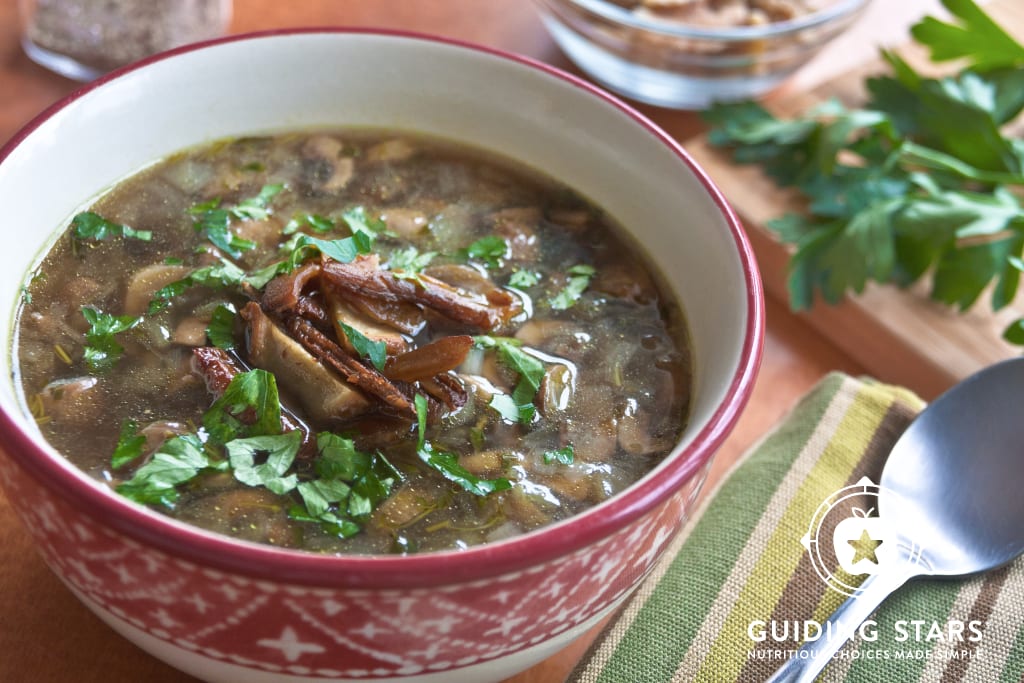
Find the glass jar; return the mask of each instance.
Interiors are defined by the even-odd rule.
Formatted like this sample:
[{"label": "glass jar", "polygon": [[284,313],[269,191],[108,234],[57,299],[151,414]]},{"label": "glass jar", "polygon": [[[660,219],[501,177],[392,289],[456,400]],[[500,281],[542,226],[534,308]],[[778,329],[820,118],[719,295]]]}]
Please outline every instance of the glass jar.
[{"label": "glass jar", "polygon": [[22,29],[22,45],[27,55],[34,61],[69,78],[82,81],[90,80],[106,72],[149,55],[184,44],[217,37],[226,31],[231,17],[231,0],[19,0]]}]

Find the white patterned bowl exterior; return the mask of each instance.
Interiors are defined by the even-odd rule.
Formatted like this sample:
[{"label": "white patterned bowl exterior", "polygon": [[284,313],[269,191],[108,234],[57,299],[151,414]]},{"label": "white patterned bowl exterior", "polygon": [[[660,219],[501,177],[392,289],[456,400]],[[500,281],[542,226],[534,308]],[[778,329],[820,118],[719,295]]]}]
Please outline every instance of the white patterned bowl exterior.
[{"label": "white patterned bowl exterior", "polygon": [[[422,36],[353,31],[315,30],[281,32],[223,40],[162,55],[88,86],[45,112],[0,149],[0,206],[5,206],[4,250],[0,251],[0,300],[15,303],[23,277],[73,213],[120,179],[176,150],[224,137],[326,125],[389,127],[438,135],[497,151],[558,177],[601,204],[644,243],[682,301],[690,323],[697,371],[690,426],[677,448],[654,472],[616,497],[572,519],[520,537],[463,551],[400,557],[328,557],[244,543],[195,529],[125,501],[79,472],[42,440],[12,379],[0,385],[0,482],[48,564],[82,601],[121,634],[173,665],[208,681],[498,681],[554,653],[617,606],[645,575],[684,521],[718,447],[746,402],[759,363],[763,331],[763,301],[756,267],[740,225],[714,187],[677,144],[628,107],[577,79],[519,57]],[[2,326],[4,339],[11,337],[14,303]],[[10,379],[12,361],[4,351],[0,371]]]}]

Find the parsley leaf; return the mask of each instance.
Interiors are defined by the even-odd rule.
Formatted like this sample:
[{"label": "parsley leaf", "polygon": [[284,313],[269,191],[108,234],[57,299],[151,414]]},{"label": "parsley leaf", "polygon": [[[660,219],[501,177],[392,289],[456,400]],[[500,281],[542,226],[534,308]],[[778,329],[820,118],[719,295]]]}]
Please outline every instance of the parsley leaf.
[{"label": "parsley leaf", "polygon": [[[533,402],[545,374],[545,369],[542,362],[522,350],[520,341],[513,338],[482,335],[474,337],[474,343],[478,348],[495,350],[501,363],[518,374],[518,381],[510,398],[515,406],[515,411],[506,399],[494,397],[489,405],[506,419],[526,423],[533,419],[535,412]],[[514,414],[518,419],[511,419]]]},{"label": "parsley leaf", "polygon": [[360,531],[359,521],[365,521],[380,502],[389,496],[393,487],[403,477],[379,454],[369,454],[357,450],[352,440],[327,432],[317,434],[317,444],[320,456],[316,464],[316,471],[320,479],[298,483],[297,489],[305,507],[297,506],[290,511],[290,516],[297,520],[319,523],[328,533],[348,537]]},{"label": "parsley leaf", "polygon": [[324,432],[317,435],[317,444],[320,456],[316,464],[316,471],[321,477],[331,479],[340,479],[351,482],[372,465],[370,455],[357,450],[353,440],[328,432]]},{"label": "parsley leaf", "polygon": [[946,23],[931,17],[926,17],[911,29],[912,36],[920,43],[930,48],[932,61],[938,62],[966,58],[973,67],[982,71],[1002,67],[1024,64],[1024,48],[1007,33],[971,0],[944,0],[943,4],[961,24]]},{"label": "parsley leaf", "polygon": [[415,246],[410,246],[402,250],[397,250],[391,254],[387,262],[388,268],[393,271],[398,271],[404,275],[413,275],[417,274],[427,267],[437,255],[437,251],[431,251],[420,253]]},{"label": "parsley leaf", "polygon": [[[849,109],[831,102],[790,121],[779,120],[753,102],[714,106],[705,117],[715,126],[708,138],[715,144],[731,147],[736,162],[759,164],[779,185],[795,187],[807,200],[807,212],[771,220],[768,226],[796,248],[790,259],[788,287],[793,309],[809,308],[817,295],[834,304],[849,292],[861,292],[869,280],[906,286],[932,273],[931,298],[966,310],[988,291],[993,309],[1004,308],[1017,294],[1021,271],[1016,266],[1024,250],[1024,144],[1005,128],[1024,110],[1024,49],[972,0],[943,0],[953,17],[952,24],[927,17],[911,29],[914,37],[932,52],[933,61],[964,59],[967,66],[952,76],[934,79],[920,74],[896,54],[882,51],[892,73],[867,79],[869,100],[864,109]],[[1024,324],[1013,323],[1003,336],[1024,342]]]},{"label": "parsley leaf", "polygon": [[118,469],[135,460],[141,456],[147,439],[138,432],[138,423],[132,420],[126,420],[122,426],[118,441],[111,457],[111,465],[112,469]]},{"label": "parsley leaf", "polygon": [[219,249],[234,258],[241,258],[242,252],[254,249],[257,243],[240,237],[231,230],[232,219],[243,220],[263,220],[270,216],[269,203],[285,186],[277,184],[264,186],[257,196],[244,199],[235,206],[229,209],[220,208],[220,199],[214,199],[191,207],[187,212],[197,216],[193,227]]},{"label": "parsley leaf", "polygon": [[117,361],[124,349],[113,337],[118,334],[134,328],[143,321],[141,317],[111,315],[90,307],[81,307],[81,313],[90,326],[86,333],[86,345],[84,349],[84,360],[91,371],[98,372],[109,370]]},{"label": "parsley leaf", "polygon": [[363,206],[355,206],[347,209],[341,213],[341,217],[349,227],[352,232],[354,237],[361,234],[372,241],[377,235],[387,232],[386,223],[378,218],[371,218],[367,213]]},{"label": "parsley leaf", "polygon": [[260,368],[237,374],[227,386],[224,392],[203,415],[202,422],[212,444],[224,444],[237,438],[276,435],[281,433],[281,409],[274,375]]},{"label": "parsley leaf", "polygon": [[240,258],[243,251],[253,250],[257,243],[240,237],[231,230],[231,214],[226,210],[217,208],[202,212],[194,223],[195,230],[199,232],[215,246],[223,252],[235,258]]},{"label": "parsley leaf", "polygon": [[370,253],[374,239],[372,233],[356,232],[352,236],[334,240],[325,240],[303,234],[299,235],[294,253],[306,247],[311,246],[315,247],[324,255],[342,263],[348,263],[354,260],[358,255]]},{"label": "parsley leaf", "polygon": [[234,286],[241,284],[245,278],[245,273],[241,268],[222,258],[219,263],[194,270],[184,278],[171,283],[155,292],[148,308],[148,313],[153,314],[167,307],[173,298],[179,296],[189,289],[196,286],[203,286],[216,289]]},{"label": "parsley leaf", "polygon": [[114,223],[92,211],[77,214],[72,220],[73,237],[78,240],[96,240],[100,241],[115,237],[133,238],[143,241],[151,241],[153,232],[146,230],[136,230],[128,226]]},{"label": "parsley leaf", "polygon": [[171,508],[180,496],[176,487],[193,479],[202,471],[209,468],[224,469],[221,465],[211,460],[205,451],[203,444],[197,435],[190,434],[171,438],[162,445],[147,463],[138,469],[130,480],[115,487],[118,493],[141,504],[158,504]]},{"label": "parsley leaf", "polygon": [[422,461],[435,470],[448,480],[458,485],[465,490],[478,496],[485,496],[493,492],[510,489],[512,485],[507,478],[481,479],[459,465],[457,456],[451,453],[436,450],[425,438],[427,407],[427,399],[421,394],[417,394],[414,401],[417,414],[417,424],[418,430],[417,453]]},{"label": "parsley leaf", "polygon": [[543,459],[546,464],[552,464],[557,463],[565,465],[573,464],[575,455],[573,444],[569,444],[562,448],[548,451],[543,454]]},{"label": "parsley leaf", "polygon": [[387,357],[387,347],[385,341],[372,340],[365,336],[358,330],[346,324],[339,321],[339,323],[352,346],[360,357],[364,358],[368,358],[377,370],[382,371],[386,363]]},{"label": "parsley leaf", "polygon": [[566,310],[574,305],[589,285],[591,279],[596,271],[592,266],[580,264],[570,267],[567,272],[570,276],[567,284],[551,301],[551,307],[556,310]]},{"label": "parsley leaf", "polygon": [[[304,504],[310,521],[323,521],[325,515],[331,512],[331,505],[346,501],[351,489],[349,485],[340,480],[329,480],[322,479],[306,482],[301,482],[296,486]],[[338,521],[336,517],[329,521]]]},{"label": "parsley leaf", "polygon": [[467,247],[459,250],[457,255],[463,260],[477,259],[490,268],[497,268],[501,266],[502,260],[508,255],[508,242],[503,238],[496,235],[489,235],[475,241]]},{"label": "parsley leaf", "polygon": [[[235,439],[224,444],[234,476],[237,480],[250,486],[263,486],[280,495],[293,490],[298,483],[297,476],[293,474],[285,475],[286,471],[290,468],[301,444],[302,436],[298,429],[281,434],[259,436]],[[265,456],[265,461],[256,465],[257,456]]]},{"label": "parsley leaf", "polygon": [[229,304],[220,304],[213,311],[210,322],[206,330],[207,338],[215,347],[227,350],[235,349],[235,341],[233,332],[236,315],[234,307]]},{"label": "parsley leaf", "polygon": [[263,186],[257,196],[244,199],[229,211],[232,216],[241,220],[265,220],[270,214],[269,206],[272,199],[284,189],[284,184],[268,184]]},{"label": "parsley leaf", "polygon": [[522,289],[526,289],[534,286],[540,282],[541,277],[537,272],[521,269],[516,269],[511,275],[508,282],[510,286]]},{"label": "parsley leaf", "polygon": [[283,235],[289,235],[297,233],[304,228],[308,228],[319,234],[325,234],[335,230],[335,224],[328,218],[317,214],[303,213],[295,216],[288,222],[282,230]]},{"label": "parsley leaf", "polygon": [[530,402],[518,403],[514,397],[506,394],[499,393],[495,393],[492,397],[488,405],[504,419],[512,423],[521,423],[528,424],[532,419],[535,413],[535,406]]}]

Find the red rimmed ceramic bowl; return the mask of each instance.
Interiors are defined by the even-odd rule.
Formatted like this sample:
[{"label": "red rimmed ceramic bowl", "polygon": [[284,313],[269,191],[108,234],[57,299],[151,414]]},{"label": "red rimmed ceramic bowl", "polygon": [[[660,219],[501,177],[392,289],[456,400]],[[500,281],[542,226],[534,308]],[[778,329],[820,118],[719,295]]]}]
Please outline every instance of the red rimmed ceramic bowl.
[{"label": "red rimmed ceramic bowl", "polygon": [[244,543],[189,527],[122,499],[82,474],[43,441],[12,378],[10,348],[1,355],[0,424],[3,433],[0,481],[50,567],[88,607],[125,637],[174,666],[208,681],[489,681],[502,679],[556,652],[618,606],[651,568],[688,515],[715,451],[729,432],[749,395],[761,353],[764,308],[756,266],[740,225],[716,189],[677,144],[630,108],[575,78],[515,56],[415,35],[317,30],[276,33],[223,40],[157,57],[86,88],[46,111],[0,150],[0,206],[4,207],[5,248],[0,251],[0,299],[9,307],[2,324],[3,339],[11,339],[14,306],[25,274],[73,213],[114,183],[156,160],[189,146],[226,137],[329,125],[385,127],[427,133],[495,151],[553,175],[602,205],[646,247],[682,303],[690,324],[696,372],[690,426],[671,455],[643,480],[581,515],[526,535],[463,551],[405,556],[349,557],[322,556]]}]

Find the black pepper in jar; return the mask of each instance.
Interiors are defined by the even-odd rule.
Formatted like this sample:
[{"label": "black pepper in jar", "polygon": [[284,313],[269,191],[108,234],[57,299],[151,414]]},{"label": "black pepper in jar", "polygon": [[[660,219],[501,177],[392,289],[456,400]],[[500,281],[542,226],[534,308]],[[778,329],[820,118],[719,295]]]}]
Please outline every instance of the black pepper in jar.
[{"label": "black pepper in jar", "polygon": [[110,70],[152,54],[185,44],[215,37],[224,33],[230,18],[232,0],[20,0],[23,28],[23,47],[32,60],[63,75],[80,80],[89,80]]}]

